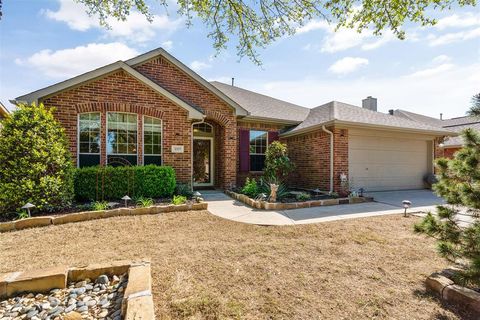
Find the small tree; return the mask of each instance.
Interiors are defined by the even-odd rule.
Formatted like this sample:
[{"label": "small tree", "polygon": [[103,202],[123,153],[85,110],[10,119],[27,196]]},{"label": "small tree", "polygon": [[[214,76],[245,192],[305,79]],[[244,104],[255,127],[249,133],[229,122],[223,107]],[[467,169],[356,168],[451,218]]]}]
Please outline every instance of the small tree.
[{"label": "small tree", "polygon": [[[465,271],[459,272],[457,280],[465,284],[480,284],[480,176],[480,134],[472,129],[467,129],[462,133],[465,143],[464,148],[457,152],[453,159],[437,159],[436,164],[438,171],[438,181],[433,187],[436,193],[445,199],[448,204],[437,207],[437,215],[428,214],[421,222],[415,225],[415,231],[426,234],[437,239],[438,252],[450,261],[462,264]],[[472,216],[472,222],[466,225],[457,220],[457,215],[462,209],[467,211]]]},{"label": "small tree", "polygon": [[471,99],[472,106],[470,110],[468,111],[468,115],[478,117],[480,116],[480,93],[476,93]]},{"label": "small tree", "polygon": [[27,202],[32,202],[39,210],[55,210],[69,205],[73,197],[73,167],[64,130],[55,119],[51,109],[47,109],[42,104],[38,106],[33,105],[20,105],[17,110],[13,112],[11,116],[3,121],[3,127],[0,133],[0,214],[16,211]]},{"label": "small tree", "polygon": [[288,156],[288,152],[286,144],[282,143],[278,141],[274,141],[269,145],[266,153],[265,162],[264,174],[265,178],[268,182],[277,184],[283,182],[294,168],[293,164]]}]

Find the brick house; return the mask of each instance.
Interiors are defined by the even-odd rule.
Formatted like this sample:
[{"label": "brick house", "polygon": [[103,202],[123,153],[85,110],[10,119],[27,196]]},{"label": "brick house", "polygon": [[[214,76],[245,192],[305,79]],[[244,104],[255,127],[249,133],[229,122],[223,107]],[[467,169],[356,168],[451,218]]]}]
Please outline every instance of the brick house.
[{"label": "brick house", "polygon": [[64,126],[70,142],[71,151],[78,166],[130,164],[134,165],[159,164],[172,166],[176,171],[178,181],[200,187],[227,188],[243,184],[245,177],[261,175],[266,151],[271,142],[280,139],[288,144],[290,155],[297,167],[290,183],[306,188],[319,188],[325,190],[339,190],[342,179],[350,182],[352,188],[364,187],[368,190],[388,190],[422,188],[424,175],[432,171],[432,161],[435,156],[437,142],[449,135],[456,135],[449,130],[393,115],[376,112],[376,100],[370,97],[364,100],[362,108],[335,101],[310,109],[226,84],[207,81],[162,49],[157,49],[126,61],[119,61],[17,98],[14,103],[42,103],[56,108],[55,115]]}]

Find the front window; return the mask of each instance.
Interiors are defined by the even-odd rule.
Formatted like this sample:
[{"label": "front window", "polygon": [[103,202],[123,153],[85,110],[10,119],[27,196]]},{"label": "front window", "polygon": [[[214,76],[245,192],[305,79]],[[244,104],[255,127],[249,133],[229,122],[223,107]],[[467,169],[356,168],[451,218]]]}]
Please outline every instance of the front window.
[{"label": "front window", "polygon": [[79,115],[78,148],[78,166],[81,167],[100,165],[100,130],[101,124],[100,117],[101,119],[100,113],[85,113]]},{"label": "front window", "polygon": [[162,147],[162,123],[160,119],[144,116],[144,128],[143,132],[144,138],[144,165],[152,164],[161,165],[162,161],[161,159]]},{"label": "front window", "polygon": [[265,154],[267,149],[268,133],[267,131],[250,130],[250,171],[263,171],[264,167],[265,159]]},{"label": "front window", "polygon": [[137,165],[137,114],[117,113],[112,112],[107,114],[107,161],[109,165]]}]

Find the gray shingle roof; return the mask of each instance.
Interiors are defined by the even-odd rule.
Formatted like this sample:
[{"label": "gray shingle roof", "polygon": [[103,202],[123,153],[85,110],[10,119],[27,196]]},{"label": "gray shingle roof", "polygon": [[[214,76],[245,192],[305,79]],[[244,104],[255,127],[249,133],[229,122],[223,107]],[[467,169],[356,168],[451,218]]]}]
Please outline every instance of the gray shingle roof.
[{"label": "gray shingle roof", "polygon": [[256,117],[267,118],[278,120],[284,120],[298,122],[304,121],[310,109],[271,97],[234,86],[216,81],[212,81],[211,84],[245,109],[250,112],[250,116]]},{"label": "gray shingle roof", "polygon": [[443,125],[443,121],[439,119],[419,114],[410,112],[405,110],[397,109],[398,110],[394,110],[394,115],[397,116],[411,120],[424,123],[429,124],[433,126],[438,126],[442,127]]},{"label": "gray shingle roof", "polygon": [[379,126],[402,129],[408,129],[418,131],[425,131],[448,134],[452,131],[435,126],[379,112],[374,111],[340,102],[333,101],[315,108],[311,109],[306,119],[300,125],[287,132],[291,133],[306,130],[312,127],[321,125],[331,121],[336,121],[354,124]]}]

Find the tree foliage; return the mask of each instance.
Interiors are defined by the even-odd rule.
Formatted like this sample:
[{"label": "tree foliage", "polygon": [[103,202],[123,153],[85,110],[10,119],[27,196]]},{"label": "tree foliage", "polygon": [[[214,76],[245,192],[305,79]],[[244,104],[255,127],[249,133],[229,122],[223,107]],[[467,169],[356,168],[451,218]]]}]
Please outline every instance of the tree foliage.
[{"label": "tree foliage", "polygon": [[0,131],[0,214],[17,211],[27,202],[34,204],[39,210],[53,210],[67,206],[71,203],[73,195],[73,166],[64,130],[53,116],[52,109],[48,109],[41,105],[21,105],[11,115],[2,121],[3,127]]},{"label": "tree foliage", "polygon": [[[390,29],[400,40],[406,36],[402,27],[409,22],[418,23],[423,26],[435,24],[435,20],[428,16],[426,12],[438,11],[449,9],[453,6],[476,6],[476,0],[328,0],[324,1],[316,0],[267,0],[253,1],[231,0],[177,0],[179,15],[185,17],[188,25],[192,23],[193,17],[200,19],[207,27],[209,31],[209,36],[214,42],[213,46],[218,52],[226,47],[228,42],[232,40],[237,42],[236,49],[240,58],[246,56],[257,64],[261,63],[256,49],[265,47],[277,39],[294,33],[309,21],[319,18],[330,22],[338,28],[342,27],[353,28],[360,32],[366,29],[371,29],[376,36]],[[144,15],[151,22],[153,17],[145,0],[72,0],[86,5],[89,14],[98,16],[101,24],[108,27],[107,18],[113,17],[119,20],[126,20],[134,8]],[[166,9],[168,5],[168,0],[155,0],[158,4]]]},{"label": "tree foliage", "polygon": [[[453,262],[459,262],[465,265],[465,271],[458,274],[458,280],[466,284],[480,284],[480,160],[480,133],[472,129],[467,129],[462,133],[465,143],[464,147],[456,153],[453,159],[437,159],[436,164],[438,172],[438,181],[433,187],[436,193],[446,200],[447,205],[438,206],[436,215],[429,214],[419,223],[415,225],[415,231],[423,233],[436,238],[438,251],[442,256]],[[469,224],[462,224],[457,217],[460,210],[467,210],[467,214],[472,215],[473,223]]]},{"label": "tree foliage", "polygon": [[468,115],[476,117],[480,117],[480,93],[476,93],[471,99],[472,106],[468,112]]},{"label": "tree foliage", "polygon": [[290,172],[293,170],[294,166],[288,155],[287,145],[278,141],[274,141],[268,146],[265,159],[264,177],[269,183],[273,183],[278,184],[284,181]]}]

